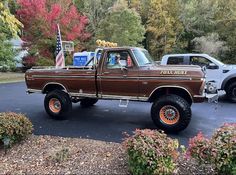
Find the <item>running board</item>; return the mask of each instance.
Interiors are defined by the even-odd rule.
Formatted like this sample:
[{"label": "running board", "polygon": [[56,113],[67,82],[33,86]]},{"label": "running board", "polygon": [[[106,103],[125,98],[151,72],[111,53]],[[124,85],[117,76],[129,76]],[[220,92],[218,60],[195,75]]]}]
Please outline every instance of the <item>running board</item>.
[{"label": "running board", "polygon": [[126,108],[128,107],[129,101],[130,100],[120,100],[119,105],[119,107]]}]

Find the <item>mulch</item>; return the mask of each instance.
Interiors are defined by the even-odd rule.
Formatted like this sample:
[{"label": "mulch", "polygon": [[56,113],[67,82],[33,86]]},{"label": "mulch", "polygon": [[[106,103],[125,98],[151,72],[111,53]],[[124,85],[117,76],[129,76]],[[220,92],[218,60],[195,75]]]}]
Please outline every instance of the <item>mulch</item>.
[{"label": "mulch", "polygon": [[[5,153],[4,149],[0,149],[0,174],[120,174],[130,174],[128,168],[128,159],[124,148],[118,143],[106,142],[94,140],[75,138],[65,138],[53,136],[38,136],[32,135],[27,140],[15,145]],[[197,174],[215,174],[211,166],[200,166],[193,160],[186,160],[182,155],[178,159],[178,165],[177,174],[184,174],[182,175],[190,174],[192,175]]]}]

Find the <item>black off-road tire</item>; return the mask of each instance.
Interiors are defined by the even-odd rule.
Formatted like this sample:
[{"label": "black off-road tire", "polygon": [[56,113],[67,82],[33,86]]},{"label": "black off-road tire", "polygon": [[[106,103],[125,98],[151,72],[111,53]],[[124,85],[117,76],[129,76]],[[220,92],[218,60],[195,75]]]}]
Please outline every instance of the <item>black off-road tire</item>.
[{"label": "black off-road tire", "polygon": [[178,132],[183,130],[189,125],[191,118],[191,110],[190,105],[186,100],[181,97],[176,95],[170,94],[171,95],[166,95],[161,97],[154,102],[151,109],[151,116],[153,121],[158,128],[163,130],[167,132]]},{"label": "black off-road tire", "polygon": [[94,98],[84,98],[86,99],[82,99],[80,103],[81,107],[85,108],[93,106],[96,102],[97,104],[98,99]]},{"label": "black off-road tire", "polygon": [[230,84],[226,91],[227,97],[231,102],[236,103],[236,82],[235,82],[231,84]]},{"label": "black off-road tire", "polygon": [[67,93],[63,91],[59,90],[55,90],[50,92],[45,96],[44,102],[44,106],[46,111],[49,116],[55,119],[59,120],[66,119],[66,115],[72,108],[72,104],[71,99]]}]

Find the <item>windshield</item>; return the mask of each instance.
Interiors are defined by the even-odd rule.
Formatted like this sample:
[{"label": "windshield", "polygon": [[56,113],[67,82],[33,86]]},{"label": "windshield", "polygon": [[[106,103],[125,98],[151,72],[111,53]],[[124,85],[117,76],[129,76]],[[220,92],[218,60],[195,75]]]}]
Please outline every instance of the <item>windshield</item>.
[{"label": "windshield", "polygon": [[152,64],[154,64],[154,62],[147,50],[143,49],[134,49],[132,50],[135,57],[137,61],[139,66],[144,66]]}]

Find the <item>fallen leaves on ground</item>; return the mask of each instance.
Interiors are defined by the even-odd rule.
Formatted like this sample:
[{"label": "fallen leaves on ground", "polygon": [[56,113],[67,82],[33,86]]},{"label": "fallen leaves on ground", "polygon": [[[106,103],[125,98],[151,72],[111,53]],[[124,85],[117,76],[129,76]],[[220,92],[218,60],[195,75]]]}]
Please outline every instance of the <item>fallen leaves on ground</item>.
[{"label": "fallen leaves on ground", "polygon": [[[120,174],[129,174],[128,167],[128,160],[127,155],[123,147],[118,143],[106,142],[86,139],[72,138],[65,138],[53,136],[37,136],[33,135],[29,138],[21,143],[15,145],[5,153],[1,147],[0,150],[0,173],[3,174]],[[183,156],[178,157],[178,163],[177,174],[181,175],[216,174],[211,166],[205,165],[201,166],[192,159],[188,160]]]},{"label": "fallen leaves on ground", "polygon": [[0,166],[1,174],[20,174],[24,173],[31,174],[128,174],[126,155],[123,149],[120,144],[116,143],[105,142],[92,140],[71,138],[66,138],[50,136],[31,136],[30,138],[20,144],[15,145],[14,147],[8,150],[6,155],[4,155],[4,151],[0,149]]}]

